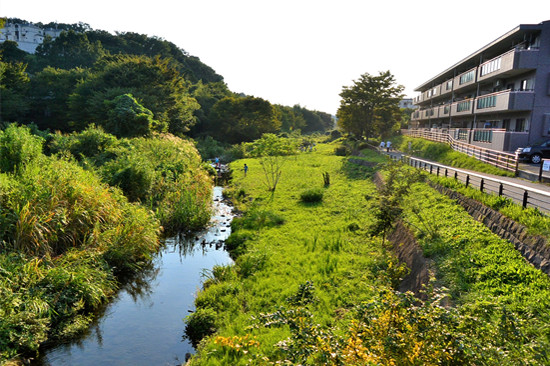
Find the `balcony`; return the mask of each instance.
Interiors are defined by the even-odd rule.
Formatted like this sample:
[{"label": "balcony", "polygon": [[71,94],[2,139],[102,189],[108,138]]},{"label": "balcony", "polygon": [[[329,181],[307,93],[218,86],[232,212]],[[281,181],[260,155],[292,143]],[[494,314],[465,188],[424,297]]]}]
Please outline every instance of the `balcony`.
[{"label": "balcony", "polygon": [[529,69],[537,69],[537,62],[539,55],[539,50],[537,49],[530,50],[520,49],[514,49],[505,53],[482,64],[478,69],[478,81],[482,81],[496,77],[509,76],[513,75],[513,70],[517,70],[519,73]]},{"label": "balcony", "polygon": [[477,73],[478,67],[471,69],[457,76],[453,79],[454,90],[456,91],[464,88],[469,86],[473,86],[475,85],[477,80],[476,79]]},{"label": "balcony", "polygon": [[519,111],[532,109],[534,97],[534,91],[512,91],[508,90],[503,92],[489,94],[478,97],[475,101],[474,113],[479,114],[503,111]]},{"label": "balcony", "polygon": [[473,113],[473,99],[469,99],[462,101],[453,103],[451,106],[451,112],[453,116],[458,116],[469,115]]}]

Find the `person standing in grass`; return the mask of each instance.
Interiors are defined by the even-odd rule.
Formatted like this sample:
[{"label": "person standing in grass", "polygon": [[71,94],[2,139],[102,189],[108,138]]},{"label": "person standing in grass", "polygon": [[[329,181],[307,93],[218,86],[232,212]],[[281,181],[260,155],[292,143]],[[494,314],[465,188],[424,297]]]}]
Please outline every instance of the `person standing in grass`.
[{"label": "person standing in grass", "polygon": [[391,141],[388,140],[386,143],[387,152],[390,152],[391,150]]},{"label": "person standing in grass", "polygon": [[383,151],[385,147],[385,143],[386,142],[382,141],[380,143],[380,150],[381,150]]},{"label": "person standing in grass", "polygon": [[246,176],[247,175],[248,167],[246,163],[244,165],[244,176]]}]

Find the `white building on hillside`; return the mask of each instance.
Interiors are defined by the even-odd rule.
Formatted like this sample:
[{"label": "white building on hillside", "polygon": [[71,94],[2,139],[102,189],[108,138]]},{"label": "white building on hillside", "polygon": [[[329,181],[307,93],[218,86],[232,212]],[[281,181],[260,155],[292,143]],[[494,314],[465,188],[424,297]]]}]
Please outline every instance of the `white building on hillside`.
[{"label": "white building on hillside", "polygon": [[44,29],[32,24],[6,23],[4,28],[0,29],[0,44],[7,40],[17,42],[19,48],[24,51],[33,54],[35,53],[36,49],[44,40],[45,36],[50,36],[55,39],[63,30],[54,29],[50,28]]}]

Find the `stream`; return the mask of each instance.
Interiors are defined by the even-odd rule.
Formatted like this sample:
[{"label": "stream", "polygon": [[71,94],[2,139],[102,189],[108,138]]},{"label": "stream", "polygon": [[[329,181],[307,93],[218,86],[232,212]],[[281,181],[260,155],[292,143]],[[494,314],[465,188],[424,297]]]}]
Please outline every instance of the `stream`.
[{"label": "stream", "polygon": [[200,274],[216,265],[224,265],[232,262],[228,254],[223,248],[223,242],[230,234],[230,223],[233,217],[232,210],[222,199],[222,187],[215,187],[213,197],[214,212],[210,227],[205,231],[194,234],[191,238],[177,237],[167,239],[164,246],[155,257],[151,267],[146,269],[130,282],[124,285],[113,300],[106,305],[87,332],[78,338],[55,346],[42,352],[41,357],[31,364],[42,366],[73,365],[180,365],[185,363],[186,355],[194,353],[194,349],[188,340],[184,338],[184,319],[194,308],[195,293],[200,289],[203,278]]}]

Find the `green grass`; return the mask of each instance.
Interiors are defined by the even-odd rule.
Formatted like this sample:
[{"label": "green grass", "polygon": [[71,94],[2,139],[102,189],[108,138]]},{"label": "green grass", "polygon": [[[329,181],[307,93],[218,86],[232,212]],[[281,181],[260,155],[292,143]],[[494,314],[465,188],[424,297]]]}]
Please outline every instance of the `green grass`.
[{"label": "green grass", "polygon": [[[239,274],[230,285],[217,284],[211,285],[197,297],[197,304],[207,304],[222,315],[216,320],[221,336],[244,335],[243,331],[256,323],[251,317],[266,312],[275,311],[305,283],[311,283],[315,288],[318,301],[313,312],[315,318],[322,324],[329,325],[334,323],[334,314],[339,311],[345,313],[356,303],[368,299],[373,290],[373,285],[379,281],[377,271],[385,267],[385,257],[377,238],[368,238],[364,234],[372,216],[368,203],[363,197],[364,193],[375,194],[375,187],[371,182],[364,180],[348,180],[342,168],[345,158],[333,156],[334,145],[318,145],[318,151],[289,157],[283,168],[281,180],[275,192],[268,192],[260,182],[262,171],[258,161],[253,159],[242,160],[233,163],[235,186],[240,187],[254,200],[250,213],[233,225],[236,231],[232,236],[237,236],[240,230],[255,230],[256,234],[246,242],[247,251],[236,259],[235,272]],[[284,329],[261,329],[254,333],[266,348],[266,352],[272,356],[278,353],[275,343],[289,334]],[[310,190],[323,190],[323,200],[314,205],[301,203],[302,192]],[[330,172],[330,186],[324,188],[323,172]],[[248,163],[249,169],[247,176],[237,168]],[[271,226],[272,219],[256,219],[258,217],[277,217],[278,224]],[[353,231],[347,230],[351,222],[355,225]],[[219,362],[234,362],[223,358]],[[263,216],[256,212],[264,212]]]},{"label": "green grass", "polygon": [[404,152],[408,152],[408,143],[411,142],[412,155],[418,157],[433,160],[451,166],[501,176],[508,176],[513,177],[514,173],[491,165],[480,161],[463,153],[452,150],[448,144],[440,143],[418,138],[413,138],[405,136],[400,136],[395,143],[396,149]]},{"label": "green grass", "polygon": [[540,235],[550,239],[550,217],[537,209],[533,208],[524,208],[510,199],[499,196],[495,194],[488,194],[471,187],[467,187],[462,183],[450,178],[428,176],[429,178],[436,183],[454,190],[465,196],[473,199],[486,205],[501,213],[511,219],[525,226],[531,235]]},{"label": "green grass", "polygon": [[[345,365],[350,364],[449,365],[548,364],[549,330],[550,282],[548,277],[526,263],[510,244],[500,239],[476,222],[460,207],[423,183],[406,184],[408,168],[393,173],[396,190],[387,189],[382,197],[370,181],[350,173],[346,158],[334,156],[334,145],[318,145],[318,152],[289,157],[275,193],[267,192],[261,184],[261,171],[258,161],[251,159],[234,162],[234,168],[246,163],[250,168],[247,176],[235,168],[233,196],[241,209],[253,212],[235,226],[236,245],[239,249],[234,265],[211,274],[195,303],[209,314],[219,314],[202,325],[206,329],[216,329],[216,333],[203,339],[192,365],[305,364]],[[392,214],[402,214],[412,227],[426,254],[435,260],[437,276],[427,289],[428,298],[425,302],[393,290],[406,271],[382,245],[382,237],[372,236],[372,228],[379,224],[383,203],[392,202]],[[302,191],[323,187],[323,172],[330,172],[331,184],[324,189],[323,200],[313,205],[299,202]],[[280,218],[275,225],[268,217]]]}]

